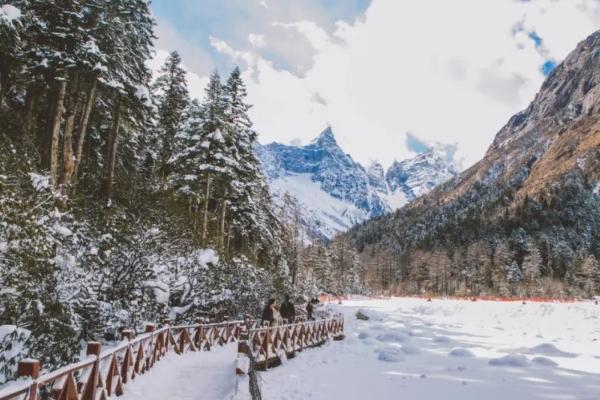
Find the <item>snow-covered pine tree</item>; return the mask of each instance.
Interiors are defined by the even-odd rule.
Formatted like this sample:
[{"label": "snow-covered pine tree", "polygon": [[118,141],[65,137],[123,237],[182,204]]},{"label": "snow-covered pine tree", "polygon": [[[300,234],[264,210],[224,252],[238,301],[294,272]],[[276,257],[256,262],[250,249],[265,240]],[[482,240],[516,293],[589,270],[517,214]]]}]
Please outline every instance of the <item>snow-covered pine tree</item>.
[{"label": "snow-covered pine tree", "polygon": [[149,10],[149,3],[145,0],[109,0],[109,12],[114,13],[113,19],[116,23],[111,26],[113,51],[108,58],[112,73],[111,80],[105,83],[109,91],[111,103],[111,125],[106,143],[106,157],[103,178],[103,185],[102,194],[110,203],[117,159],[116,155],[118,148],[120,129],[139,133],[145,126],[147,121],[150,78],[151,74],[145,62],[151,58],[151,51],[154,21]]},{"label": "snow-covered pine tree", "polygon": [[158,128],[160,139],[160,174],[165,178],[170,174],[170,165],[169,161],[173,155],[175,136],[179,132],[184,121],[184,114],[189,105],[190,101],[187,87],[186,74],[185,70],[183,69],[181,57],[176,51],[172,51],[169,55],[165,63],[161,68],[160,73],[153,86],[154,91],[156,94],[158,109]]},{"label": "snow-covered pine tree", "polygon": [[525,289],[525,294],[528,296],[532,296],[536,294],[540,291],[540,282],[542,266],[542,258],[539,249],[534,244],[530,243],[528,245],[528,253],[524,258],[522,270],[523,278],[523,282]]},{"label": "snow-covered pine tree", "polygon": [[512,295],[516,295],[518,292],[518,287],[523,280],[523,273],[516,260],[513,260],[512,263],[506,266],[506,274],[507,280],[510,285],[511,293]]},{"label": "snow-covered pine tree", "polygon": [[591,254],[585,257],[575,273],[575,283],[586,298],[590,298],[598,293],[600,282],[600,271],[598,262],[594,255]]},{"label": "snow-covered pine tree", "polygon": [[176,136],[176,150],[169,160],[170,167],[175,173],[170,178],[171,185],[176,189],[179,194],[187,197],[190,211],[202,215],[199,224],[194,217],[194,231],[200,231],[200,243],[205,246],[208,244],[210,226],[209,225],[210,214],[214,213],[215,203],[224,189],[222,185],[224,181],[222,175],[230,176],[232,173],[230,153],[223,134],[225,127],[224,113],[225,105],[225,100],[219,74],[215,71],[211,76],[202,104],[194,101],[190,103],[187,119],[181,130]]},{"label": "snow-covered pine tree", "polygon": [[[238,249],[247,248],[257,254],[271,246],[274,239],[273,226],[275,219],[264,177],[254,151],[257,138],[257,134],[252,128],[252,124],[248,115],[248,111],[251,107],[246,101],[247,94],[245,84],[242,79],[240,70],[237,66],[232,72],[224,86],[226,133],[225,138],[230,149],[234,179],[229,182],[229,188],[224,194],[227,200],[222,202],[221,207],[220,239],[222,248],[225,247],[225,237],[229,231],[235,235],[234,243]],[[227,208],[230,208],[230,229],[225,228]],[[255,239],[250,244],[247,239],[251,237]]]},{"label": "snow-covered pine tree", "polygon": [[316,280],[319,291],[329,293],[337,293],[337,285],[333,277],[333,269],[330,261],[327,255],[327,248],[321,243],[317,242],[305,248],[302,257],[302,265],[303,275],[310,276]]},{"label": "snow-covered pine tree", "polygon": [[507,244],[504,240],[498,241],[494,250],[494,254],[492,268],[492,281],[495,292],[503,296],[509,296],[510,292],[507,278],[507,266],[511,265],[513,260],[513,256]]},{"label": "snow-covered pine tree", "polygon": [[[12,175],[0,177],[0,263],[0,325],[13,326],[15,331],[14,341],[0,337],[0,354],[11,354],[15,357],[38,357],[49,367],[63,365],[67,362],[75,360],[78,355],[75,317],[62,288],[67,274],[76,273],[76,267],[66,268],[58,254],[65,244],[73,241],[73,234],[69,226],[68,216],[55,209],[45,207],[55,201],[50,189],[49,179],[33,173],[25,179]],[[13,358],[0,363],[0,375],[13,379],[17,360]]]}]

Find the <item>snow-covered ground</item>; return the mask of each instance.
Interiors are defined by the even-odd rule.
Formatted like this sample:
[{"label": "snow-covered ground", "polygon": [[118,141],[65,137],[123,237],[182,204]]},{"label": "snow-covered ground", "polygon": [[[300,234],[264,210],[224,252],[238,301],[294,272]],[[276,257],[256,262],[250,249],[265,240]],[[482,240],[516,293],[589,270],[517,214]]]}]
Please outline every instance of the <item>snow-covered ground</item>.
[{"label": "snow-covered ground", "polygon": [[[310,399],[394,399],[423,400],[432,399],[489,400],[572,399],[585,400],[600,399],[600,307],[591,303],[538,303],[437,300],[430,302],[420,299],[352,301],[336,307],[346,315],[346,340],[303,352],[283,366],[261,374],[264,399],[275,400]],[[357,321],[353,315],[360,309],[372,318],[368,321]]]},{"label": "snow-covered ground", "polygon": [[235,371],[237,351],[237,344],[233,343],[223,348],[217,347],[208,352],[190,352],[179,356],[172,353],[158,363],[144,375],[129,383],[125,387],[125,394],[119,399],[126,400],[165,400],[169,399],[188,400],[221,400],[230,399],[235,391],[236,380]]}]

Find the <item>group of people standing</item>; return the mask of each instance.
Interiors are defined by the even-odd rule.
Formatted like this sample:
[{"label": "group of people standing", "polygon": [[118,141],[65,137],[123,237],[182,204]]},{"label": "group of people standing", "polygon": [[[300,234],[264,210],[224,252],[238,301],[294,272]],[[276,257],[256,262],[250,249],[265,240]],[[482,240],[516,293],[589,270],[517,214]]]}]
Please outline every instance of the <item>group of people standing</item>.
[{"label": "group of people standing", "polygon": [[[296,318],[296,308],[294,304],[290,299],[290,295],[286,295],[284,301],[279,308],[279,313],[282,319],[286,320],[291,323],[295,322]],[[263,321],[268,321],[270,325],[276,320],[277,308],[275,299],[270,298],[263,309],[262,318]],[[315,298],[308,301],[306,306],[307,320],[313,320],[314,307],[319,301]]]}]

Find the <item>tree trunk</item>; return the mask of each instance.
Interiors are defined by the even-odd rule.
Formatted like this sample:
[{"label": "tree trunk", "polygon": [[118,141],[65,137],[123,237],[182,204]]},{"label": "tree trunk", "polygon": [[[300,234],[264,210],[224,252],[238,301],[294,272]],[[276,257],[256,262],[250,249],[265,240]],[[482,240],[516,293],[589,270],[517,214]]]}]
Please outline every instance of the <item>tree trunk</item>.
[{"label": "tree trunk", "polygon": [[206,245],[207,234],[208,226],[208,210],[210,191],[210,184],[211,178],[209,173],[207,173],[205,192],[205,196],[203,216],[202,240],[202,245]]},{"label": "tree trunk", "polygon": [[33,86],[35,85],[30,85],[27,90],[26,97],[26,108],[24,121],[23,128],[23,136],[28,142],[35,143],[34,133],[36,118],[36,111],[39,95],[38,89]]},{"label": "tree trunk", "polygon": [[227,206],[228,202],[227,200],[223,200],[222,208],[221,210],[220,231],[219,247],[223,252],[225,249],[225,225]]},{"label": "tree trunk", "polygon": [[115,169],[116,155],[117,139],[120,123],[120,100],[118,96],[113,107],[112,124],[107,143],[107,151],[103,193],[105,199],[109,204],[112,196],[112,191]]},{"label": "tree trunk", "polygon": [[4,102],[9,89],[11,83],[10,68],[11,67],[10,62],[5,54],[0,61],[0,106],[2,106]]},{"label": "tree trunk", "polygon": [[71,86],[68,100],[66,113],[63,146],[63,159],[62,184],[66,186],[70,184],[72,175],[74,170],[73,149],[73,133],[79,101],[79,76],[75,72],[71,77]]},{"label": "tree trunk", "polygon": [[96,77],[94,77],[87,95],[85,107],[79,127],[77,135],[77,140],[76,151],[74,159],[74,165],[72,177],[72,181],[77,181],[78,173],[82,160],[84,143],[90,115],[95,103],[95,98],[97,83]]},{"label": "tree trunk", "polygon": [[227,240],[226,249],[226,253],[230,255],[232,231],[232,226],[233,225],[229,224],[228,229]]},{"label": "tree trunk", "polygon": [[67,83],[66,79],[63,79],[58,82],[57,95],[51,128],[50,143],[50,179],[52,188],[55,189],[58,182],[58,156],[60,137],[60,130],[63,111],[66,88]]}]

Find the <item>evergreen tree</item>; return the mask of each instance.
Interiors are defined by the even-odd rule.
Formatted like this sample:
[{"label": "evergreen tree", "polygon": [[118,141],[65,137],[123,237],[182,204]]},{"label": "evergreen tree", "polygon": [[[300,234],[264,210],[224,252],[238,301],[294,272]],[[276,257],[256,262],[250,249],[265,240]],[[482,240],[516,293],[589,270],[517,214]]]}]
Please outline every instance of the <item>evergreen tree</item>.
[{"label": "evergreen tree", "polygon": [[523,281],[523,274],[519,266],[516,261],[512,261],[512,263],[506,266],[506,278],[508,282],[511,286],[511,292],[513,295],[517,294],[517,288],[519,284]]},{"label": "evergreen tree", "polygon": [[542,260],[540,252],[535,245],[529,244],[528,247],[528,253],[524,258],[522,271],[523,273],[523,281],[525,288],[526,295],[531,296],[537,293],[539,289],[542,266]]},{"label": "evergreen tree", "polygon": [[170,160],[173,155],[174,149],[175,136],[181,129],[182,124],[185,119],[184,116],[190,102],[187,88],[186,73],[181,65],[182,61],[180,56],[176,51],[172,51],[169,55],[154,85],[154,89],[157,94],[158,110],[158,127],[161,139],[160,164],[160,173],[166,178],[170,172]]},{"label": "evergreen tree", "polygon": [[598,262],[594,255],[590,254],[585,259],[576,273],[576,284],[586,297],[590,298],[598,293],[600,282],[600,271]]}]

